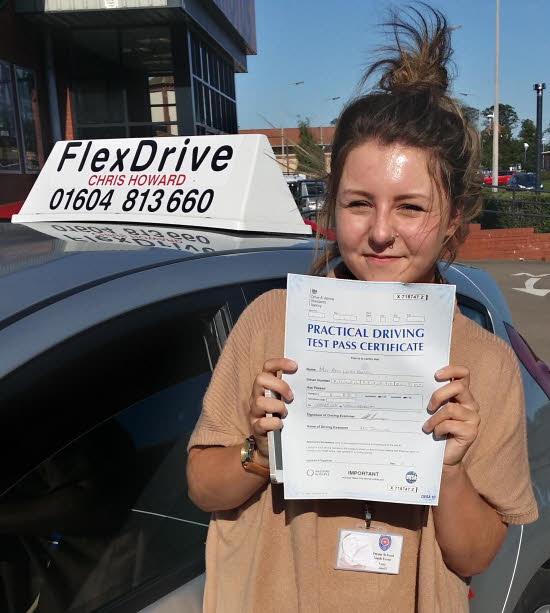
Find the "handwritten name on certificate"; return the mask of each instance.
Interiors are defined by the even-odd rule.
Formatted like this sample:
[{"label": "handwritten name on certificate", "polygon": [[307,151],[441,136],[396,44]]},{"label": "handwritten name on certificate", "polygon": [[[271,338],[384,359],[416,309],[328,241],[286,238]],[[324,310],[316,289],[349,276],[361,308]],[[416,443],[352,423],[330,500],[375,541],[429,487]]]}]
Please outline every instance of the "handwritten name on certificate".
[{"label": "handwritten name on certificate", "polygon": [[435,505],[438,500],[445,441],[423,432],[422,425],[428,418],[427,406],[432,393],[445,383],[435,381],[434,372],[449,363],[450,340],[455,300],[455,286],[449,285],[357,281],[289,274],[287,288],[285,357],[293,359],[300,365],[296,373],[283,375],[295,394],[282,430],[285,499],[341,498]]}]

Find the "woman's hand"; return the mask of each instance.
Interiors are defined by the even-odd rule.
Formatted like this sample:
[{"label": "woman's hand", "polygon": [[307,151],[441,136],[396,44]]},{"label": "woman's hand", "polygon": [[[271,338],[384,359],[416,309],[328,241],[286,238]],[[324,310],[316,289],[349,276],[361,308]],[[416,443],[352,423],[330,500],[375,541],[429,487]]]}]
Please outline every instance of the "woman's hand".
[{"label": "woman's hand", "polygon": [[438,438],[449,434],[446,445],[443,462],[444,466],[454,466],[460,463],[466,452],[477,437],[480,423],[479,406],[470,391],[470,377],[469,368],[462,366],[446,366],[436,372],[435,377],[438,381],[448,380],[451,381],[434,392],[428,405],[428,411],[434,414],[425,423],[423,427],[424,432],[428,433],[433,432]]},{"label": "woman's hand", "polygon": [[[269,398],[264,395],[265,390],[269,390],[277,394],[288,402],[293,401],[293,394],[288,384],[277,376],[278,371],[296,372],[298,365],[293,360],[282,358],[266,361],[260,374],[256,376],[249,402],[250,406],[249,416],[251,427],[251,431],[255,439],[260,462],[263,456],[263,464],[268,466],[268,453],[267,432],[282,429],[282,420],[287,414],[287,410],[283,401],[276,398]],[[266,417],[266,413],[272,413],[274,417]]]}]

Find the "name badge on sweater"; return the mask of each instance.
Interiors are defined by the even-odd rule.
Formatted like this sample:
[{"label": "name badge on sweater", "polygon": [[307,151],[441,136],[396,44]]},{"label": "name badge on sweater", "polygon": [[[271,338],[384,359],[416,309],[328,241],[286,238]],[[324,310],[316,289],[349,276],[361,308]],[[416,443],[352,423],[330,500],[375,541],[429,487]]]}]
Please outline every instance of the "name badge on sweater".
[{"label": "name badge on sweater", "polygon": [[391,574],[398,574],[399,570],[403,541],[403,537],[399,535],[380,533],[362,529],[340,529],[339,534],[339,540],[334,569]]}]

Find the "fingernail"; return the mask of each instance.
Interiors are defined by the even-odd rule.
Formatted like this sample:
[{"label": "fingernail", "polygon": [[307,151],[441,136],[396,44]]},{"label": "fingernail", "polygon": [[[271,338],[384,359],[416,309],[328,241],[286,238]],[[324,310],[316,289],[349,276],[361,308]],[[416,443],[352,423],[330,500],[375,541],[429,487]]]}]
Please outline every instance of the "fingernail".
[{"label": "fingernail", "polygon": [[292,392],[290,392],[288,398],[289,402],[290,401],[294,400],[294,396]]},{"label": "fingernail", "polygon": [[298,368],[298,364],[294,361],[293,360],[289,360],[291,363],[292,367],[296,369]]},{"label": "fingernail", "polygon": [[443,374],[443,369],[440,369],[435,372],[435,377],[438,378],[442,376]]}]

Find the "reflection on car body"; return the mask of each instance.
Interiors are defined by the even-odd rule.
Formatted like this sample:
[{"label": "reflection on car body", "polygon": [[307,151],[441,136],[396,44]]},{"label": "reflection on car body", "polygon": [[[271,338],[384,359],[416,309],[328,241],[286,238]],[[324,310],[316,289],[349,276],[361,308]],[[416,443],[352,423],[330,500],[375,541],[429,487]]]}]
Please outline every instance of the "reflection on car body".
[{"label": "reflection on car body", "polygon": [[[223,230],[210,227],[156,224],[151,217],[140,223],[83,218],[79,221],[64,219],[0,225],[0,344],[0,445],[11,452],[0,476],[0,556],[9,570],[0,574],[0,611],[6,611],[15,597],[24,611],[38,601],[43,611],[143,611],[159,613],[169,610],[200,611],[208,515],[195,507],[187,497],[185,471],[187,441],[199,415],[203,395],[226,338],[240,314],[256,296],[273,288],[285,287],[287,272],[307,273],[314,255],[314,243],[307,229],[291,233]],[[534,526],[510,528],[506,542],[488,571],[472,581],[474,612],[512,612],[530,583],[550,557],[549,399],[542,389],[549,377],[514,333],[509,311],[497,286],[484,271],[454,264],[443,274],[457,287],[457,303],[464,314],[510,343],[523,360],[522,373],[526,401],[528,437],[533,483],[542,517]],[[8,511],[18,504],[32,511],[37,503],[64,497],[69,504],[50,507],[52,512],[25,527],[11,523]],[[281,180],[287,198],[280,207],[300,219],[286,186]]]}]

